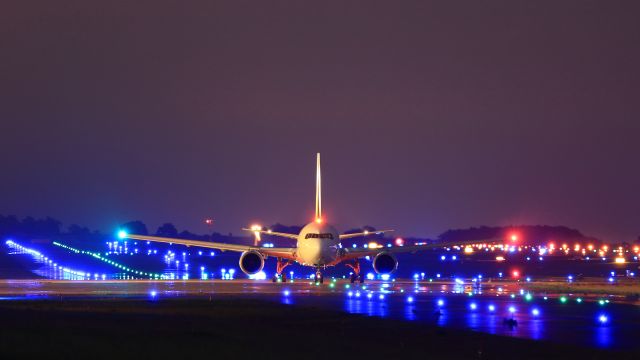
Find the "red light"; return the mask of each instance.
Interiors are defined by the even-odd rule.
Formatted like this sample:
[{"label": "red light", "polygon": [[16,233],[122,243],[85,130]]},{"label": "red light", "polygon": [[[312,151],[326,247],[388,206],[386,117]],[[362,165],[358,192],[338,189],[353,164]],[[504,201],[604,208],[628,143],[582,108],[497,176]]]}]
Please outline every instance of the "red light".
[{"label": "red light", "polygon": [[213,219],[205,219],[205,223],[208,225],[212,225],[213,223]]},{"label": "red light", "polygon": [[515,242],[516,241],[518,240],[518,235],[516,234],[512,234],[510,238],[511,238],[511,240]]},{"label": "red light", "polygon": [[514,270],[513,272],[512,270],[512,275],[514,278],[518,278],[520,275],[519,271],[518,270]]},{"label": "red light", "polygon": [[403,246],[404,244],[404,240],[401,238],[396,238],[395,243],[398,246]]}]

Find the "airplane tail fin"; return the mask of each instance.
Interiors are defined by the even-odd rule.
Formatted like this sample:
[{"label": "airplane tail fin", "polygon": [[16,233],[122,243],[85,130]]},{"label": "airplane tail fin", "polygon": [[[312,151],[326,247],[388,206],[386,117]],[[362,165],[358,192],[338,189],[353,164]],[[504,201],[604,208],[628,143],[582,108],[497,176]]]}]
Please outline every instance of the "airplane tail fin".
[{"label": "airplane tail fin", "polygon": [[317,153],[317,157],[316,178],[316,191],[315,214],[315,221],[319,223],[322,222],[321,196],[321,178],[320,157],[320,153]]}]

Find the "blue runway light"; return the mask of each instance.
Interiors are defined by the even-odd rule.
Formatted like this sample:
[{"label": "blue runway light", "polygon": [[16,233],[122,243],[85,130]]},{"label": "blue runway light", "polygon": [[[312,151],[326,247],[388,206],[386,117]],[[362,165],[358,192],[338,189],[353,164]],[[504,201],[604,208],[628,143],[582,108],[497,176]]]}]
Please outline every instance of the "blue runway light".
[{"label": "blue runway light", "polygon": [[508,309],[511,314],[515,313],[516,311],[515,307],[511,306],[508,308]]},{"label": "blue runway light", "polygon": [[440,307],[444,306],[444,300],[440,299],[437,301],[437,305]]},{"label": "blue runway light", "polygon": [[407,301],[408,303],[412,303],[414,302],[414,298],[412,296],[408,296],[410,297],[407,297]]},{"label": "blue runway light", "polygon": [[477,308],[477,304],[475,303],[471,303],[469,306],[470,309],[472,310],[476,310]]},{"label": "blue runway light", "polygon": [[598,322],[602,324],[605,324],[609,322],[609,317],[605,314],[600,314],[598,317]]},{"label": "blue runway light", "polygon": [[489,304],[488,309],[490,312],[494,312],[495,311],[495,307],[494,305],[490,305]]},{"label": "blue runway light", "polygon": [[150,296],[152,297],[156,297],[157,293],[155,290],[153,290],[150,292]]},{"label": "blue runway light", "polygon": [[284,290],[283,293],[284,296],[287,297],[290,295],[290,291],[288,290]]},{"label": "blue runway light", "polygon": [[534,310],[533,308],[531,312],[532,314],[532,315],[536,317],[540,315],[540,312],[538,308],[534,308]]}]

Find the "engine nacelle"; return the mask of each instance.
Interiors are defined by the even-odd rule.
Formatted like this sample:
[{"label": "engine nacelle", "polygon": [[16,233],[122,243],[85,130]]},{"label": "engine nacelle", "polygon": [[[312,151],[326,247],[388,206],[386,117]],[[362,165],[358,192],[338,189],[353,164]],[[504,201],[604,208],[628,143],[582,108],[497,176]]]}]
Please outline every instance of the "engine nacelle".
[{"label": "engine nacelle", "polygon": [[245,274],[249,275],[253,275],[259,272],[263,269],[264,265],[264,259],[263,255],[256,251],[250,250],[252,251],[246,251],[240,256],[239,263],[240,268]]},{"label": "engine nacelle", "polygon": [[384,252],[380,252],[373,260],[373,267],[377,274],[390,274],[394,272],[397,268],[398,262],[395,256],[390,253]]}]

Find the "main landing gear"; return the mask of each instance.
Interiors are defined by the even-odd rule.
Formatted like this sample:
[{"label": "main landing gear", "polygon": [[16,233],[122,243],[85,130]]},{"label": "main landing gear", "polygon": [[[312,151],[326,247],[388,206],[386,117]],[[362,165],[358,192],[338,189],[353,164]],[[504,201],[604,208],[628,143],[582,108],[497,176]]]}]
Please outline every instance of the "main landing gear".
[{"label": "main landing gear", "polygon": [[279,282],[277,281],[286,282],[287,280],[286,276],[283,272],[286,267],[292,264],[292,262],[288,260],[284,261],[283,262],[282,258],[277,258],[277,260],[276,273],[272,279],[272,282]]},{"label": "main landing gear", "polygon": [[353,283],[359,281],[360,284],[364,283],[364,278],[362,274],[361,275],[361,270],[359,261],[356,259],[354,263],[354,264],[347,263],[346,266],[350,267],[353,270],[353,274],[351,275],[350,282]]}]

